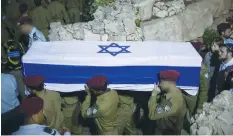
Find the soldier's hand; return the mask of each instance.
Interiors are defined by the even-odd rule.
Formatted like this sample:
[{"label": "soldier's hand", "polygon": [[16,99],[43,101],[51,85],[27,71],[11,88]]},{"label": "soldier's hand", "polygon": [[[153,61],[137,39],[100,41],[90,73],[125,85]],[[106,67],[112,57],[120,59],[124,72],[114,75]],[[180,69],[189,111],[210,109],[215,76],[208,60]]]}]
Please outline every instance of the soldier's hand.
[{"label": "soldier's hand", "polygon": [[86,94],[87,92],[87,95],[91,95],[89,88],[85,85],[84,87],[85,89]]},{"label": "soldier's hand", "polygon": [[62,129],[62,133],[65,135],[71,135],[71,129],[64,127]]},{"label": "soldier's hand", "polygon": [[155,83],[154,86],[154,88],[152,92],[152,96],[155,96],[161,92],[160,87],[159,89],[158,84]]}]

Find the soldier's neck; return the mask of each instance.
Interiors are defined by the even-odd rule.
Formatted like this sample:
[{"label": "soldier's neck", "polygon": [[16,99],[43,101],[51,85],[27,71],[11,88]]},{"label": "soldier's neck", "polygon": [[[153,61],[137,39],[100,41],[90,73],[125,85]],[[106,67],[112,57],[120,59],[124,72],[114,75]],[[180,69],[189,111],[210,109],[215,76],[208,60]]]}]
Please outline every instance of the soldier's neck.
[{"label": "soldier's neck", "polygon": [[41,90],[43,91],[38,91],[34,92],[36,93],[36,96],[40,97],[44,95],[45,91],[46,90]]}]

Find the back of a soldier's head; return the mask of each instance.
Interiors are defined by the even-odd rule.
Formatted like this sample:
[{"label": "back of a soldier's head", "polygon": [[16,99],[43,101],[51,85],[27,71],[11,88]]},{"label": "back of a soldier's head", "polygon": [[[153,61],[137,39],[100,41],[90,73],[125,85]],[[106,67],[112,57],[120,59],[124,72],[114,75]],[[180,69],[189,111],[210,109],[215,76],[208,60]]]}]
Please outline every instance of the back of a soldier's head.
[{"label": "back of a soldier's head", "polygon": [[31,123],[29,124],[39,124],[44,122],[45,118],[43,112],[44,103],[43,99],[42,99],[39,97],[30,97],[32,98],[27,98],[23,100],[20,106],[21,111],[25,114],[26,118],[25,119],[25,124]]},{"label": "back of a soldier's head", "polygon": [[37,6],[41,6],[42,4],[42,0],[34,0],[35,5]]},{"label": "back of a soldier's head", "polygon": [[27,16],[24,16],[20,18],[17,24],[18,24],[19,28],[21,32],[21,33],[25,34],[29,34],[33,28],[34,26],[33,27],[33,22],[31,18]]},{"label": "back of a soldier's head", "polygon": [[19,10],[21,14],[22,15],[28,12],[28,5],[25,3],[24,3],[19,6]]},{"label": "back of a soldier's head", "polygon": [[44,89],[44,77],[43,77],[39,75],[34,75],[30,76],[27,76],[23,78],[23,81],[28,90],[29,91],[33,94],[34,94],[39,91],[43,91]]}]

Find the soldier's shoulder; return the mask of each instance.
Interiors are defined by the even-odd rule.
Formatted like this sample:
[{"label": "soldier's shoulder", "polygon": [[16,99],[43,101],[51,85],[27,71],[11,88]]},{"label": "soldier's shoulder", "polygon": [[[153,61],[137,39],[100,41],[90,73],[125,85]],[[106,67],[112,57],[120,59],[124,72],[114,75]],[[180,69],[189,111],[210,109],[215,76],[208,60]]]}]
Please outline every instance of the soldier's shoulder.
[{"label": "soldier's shoulder", "polygon": [[58,131],[54,129],[52,129],[48,127],[44,127],[43,131],[47,134],[52,135],[58,135]]}]

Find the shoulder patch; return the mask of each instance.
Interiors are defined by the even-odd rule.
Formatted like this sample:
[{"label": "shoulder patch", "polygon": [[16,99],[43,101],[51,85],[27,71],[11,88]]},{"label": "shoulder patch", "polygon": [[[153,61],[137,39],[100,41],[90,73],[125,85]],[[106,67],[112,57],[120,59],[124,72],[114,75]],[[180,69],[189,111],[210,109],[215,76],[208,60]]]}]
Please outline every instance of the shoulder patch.
[{"label": "shoulder patch", "polygon": [[56,135],[56,130],[52,129],[48,127],[46,127],[44,128],[44,132],[45,132],[51,135]]},{"label": "shoulder patch", "polygon": [[163,107],[161,105],[157,106],[157,110],[156,108],[157,114],[159,114],[163,112]]}]

